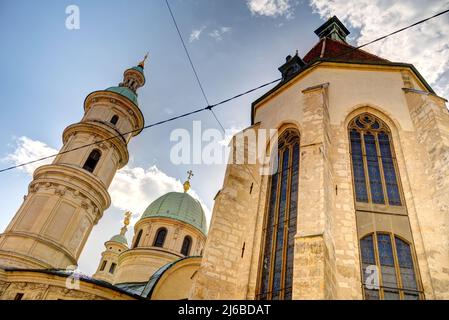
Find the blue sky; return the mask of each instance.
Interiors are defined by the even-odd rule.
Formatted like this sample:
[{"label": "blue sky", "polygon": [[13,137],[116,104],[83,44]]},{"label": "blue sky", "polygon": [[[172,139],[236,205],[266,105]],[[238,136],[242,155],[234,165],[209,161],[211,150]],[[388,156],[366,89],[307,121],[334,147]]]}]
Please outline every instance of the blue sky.
[{"label": "blue sky", "polygon": [[[204,101],[189,65],[164,0],[27,1],[21,0],[0,0],[0,68],[2,76],[0,86],[2,130],[0,137],[0,168],[61,148],[61,134],[66,126],[80,120],[83,114],[83,101],[90,92],[119,84],[126,68],[136,65],[147,51],[151,53],[145,69],[147,84],[139,90],[139,104],[148,124],[204,106]],[[330,15],[337,14],[352,32],[350,40],[352,44],[360,44],[449,7],[449,1],[428,1],[424,7],[422,1],[346,1],[240,0],[170,0],[171,5],[209,100],[213,103],[279,77],[277,69],[285,60],[285,56],[298,50],[303,56],[318,40],[313,31]],[[201,120],[203,129],[219,127],[210,113],[202,113],[191,117],[145,131],[133,140],[129,146],[131,160],[114,185],[116,200],[92,233],[80,262],[81,269],[88,274],[94,272],[105,241],[119,231],[123,210],[128,202],[136,217],[154,199],[173,188],[179,188],[187,170],[192,169],[195,173],[192,183],[194,193],[211,211],[215,194],[221,187],[225,165],[173,165],[169,160],[170,132],[178,128],[192,129],[192,120]],[[367,49],[388,59],[414,63],[439,93],[448,97],[449,21],[445,16],[437,21]],[[0,174],[0,193],[3,199],[0,209],[0,229],[4,229],[19,207],[31,178],[32,168],[7,172]],[[222,106],[215,111],[225,128],[241,129],[250,125],[250,106],[263,90]],[[69,30],[65,28],[66,7],[73,4],[80,8],[80,30]],[[122,192],[132,183],[136,195]]]}]

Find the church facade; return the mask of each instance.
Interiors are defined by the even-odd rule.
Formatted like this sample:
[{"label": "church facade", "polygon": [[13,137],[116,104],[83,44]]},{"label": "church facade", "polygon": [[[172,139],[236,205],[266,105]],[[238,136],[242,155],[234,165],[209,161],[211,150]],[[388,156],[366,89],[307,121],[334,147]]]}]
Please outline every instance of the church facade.
[{"label": "church facade", "polygon": [[121,232],[106,242],[96,274],[75,279],[66,268],[76,265],[90,232],[110,204],[108,189],[116,171],[128,162],[127,144],[144,127],[144,119],[138,105],[136,90],[145,84],[144,63],[125,71],[123,82],[118,86],[90,94],[85,101],[85,115],[79,123],[69,126],[63,133],[64,145],[52,164],[37,169],[21,207],[0,238],[0,299],[258,299],[449,299],[449,115],[445,99],[437,96],[413,65],[389,61],[351,46],[345,40],[350,31],[334,16],[315,31],[320,41],[304,56],[289,56],[281,67],[282,81],[252,104],[252,124],[241,133],[262,129],[277,129],[279,138],[266,146],[266,156],[277,154],[276,171],[270,175],[260,175],[262,164],[236,164],[230,159],[221,190],[217,194],[210,227],[208,233],[202,206],[189,195],[190,182],[186,181],[183,192],[173,192],[163,195],[150,205],[136,224],[132,243],[128,244],[125,235],[129,221],[128,214]]}]

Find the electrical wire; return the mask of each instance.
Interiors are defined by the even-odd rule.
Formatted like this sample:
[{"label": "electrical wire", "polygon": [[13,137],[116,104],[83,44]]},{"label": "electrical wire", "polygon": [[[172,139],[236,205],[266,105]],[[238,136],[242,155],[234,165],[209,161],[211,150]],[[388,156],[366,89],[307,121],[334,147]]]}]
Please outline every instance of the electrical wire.
[{"label": "electrical wire", "polygon": [[247,91],[221,101],[215,104],[205,107],[201,108],[176,116],[163,120],[144,126],[144,127],[128,131],[121,134],[114,135],[108,138],[98,140],[94,142],[69,149],[44,157],[12,166],[6,168],[0,169],[0,173],[12,170],[18,168],[41,161],[46,160],[52,158],[88,147],[100,144],[104,142],[112,140],[116,138],[122,138],[124,136],[138,132],[154,127],[170,122],[192,115],[198,113],[211,110],[211,109],[219,106],[250,93],[263,88],[272,84],[280,80],[281,79],[277,79],[277,80],[269,82]]},{"label": "electrical wire", "polygon": [[[107,141],[132,133],[140,131],[160,125],[201,112],[207,110],[212,111],[212,109],[216,107],[253,92],[282,80],[282,78],[280,78],[261,85],[221,101],[215,104],[209,105],[204,108],[200,108],[187,113],[157,122],[146,126],[104,139],[88,144],[56,153],[56,154],[51,155],[9,167],[0,169],[0,173],[8,171],[41,161],[56,157],[57,156],[71,152]],[[433,19],[449,12],[449,8],[432,16],[419,21],[403,28],[397,30],[388,34],[354,48],[340,55],[333,57],[334,59],[338,57],[346,55],[351,52],[387,38],[391,36]],[[185,50],[188,52],[183,41]],[[317,65],[323,61],[318,61]],[[194,69],[193,62],[191,67]],[[198,78],[199,85],[201,83]],[[208,99],[204,94],[206,100]],[[177,27],[179,33],[179,28]],[[197,77],[196,71],[195,73]]]},{"label": "electrical wire", "polygon": [[[213,116],[223,132],[223,134],[226,134],[226,130],[214,111],[210,104],[204,89],[193,62],[188,49],[184,41],[177,22],[168,0],[165,0],[168,9],[176,29],[181,42],[183,46],[191,67],[193,72],[195,76],[199,87],[201,91],[206,103],[207,103],[208,107],[207,109],[211,112]],[[251,171],[247,168],[245,163],[244,169],[249,173],[256,184],[259,185],[258,181],[255,178]]]}]

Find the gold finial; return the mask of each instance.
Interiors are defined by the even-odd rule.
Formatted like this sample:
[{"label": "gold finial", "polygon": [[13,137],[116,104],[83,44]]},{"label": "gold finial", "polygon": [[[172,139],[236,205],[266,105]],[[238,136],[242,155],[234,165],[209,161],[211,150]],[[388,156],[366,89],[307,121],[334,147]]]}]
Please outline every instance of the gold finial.
[{"label": "gold finial", "polygon": [[194,175],[192,171],[193,170],[188,170],[190,171],[187,171],[188,176],[186,181],[185,181],[183,185],[184,189],[185,194],[188,190],[189,192],[190,186],[191,188],[190,181],[191,179]]},{"label": "gold finial", "polygon": [[148,51],[144,57],[144,59],[137,65],[139,66],[143,68],[144,68],[145,63],[149,55]]},{"label": "gold finial", "polygon": [[130,223],[130,218],[132,214],[130,211],[126,211],[124,215],[125,216],[124,221],[124,225],[121,229],[121,235],[124,235],[126,233],[127,229],[127,227]]},{"label": "gold finial", "polygon": [[126,211],[124,215],[125,215],[124,221],[124,225],[127,226],[128,226],[130,222],[130,218],[132,214],[130,211]]}]

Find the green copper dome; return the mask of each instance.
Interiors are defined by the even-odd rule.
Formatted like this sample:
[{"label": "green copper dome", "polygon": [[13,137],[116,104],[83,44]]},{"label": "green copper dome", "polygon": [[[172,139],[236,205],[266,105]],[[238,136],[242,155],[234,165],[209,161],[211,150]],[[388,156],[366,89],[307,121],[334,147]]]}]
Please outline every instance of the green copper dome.
[{"label": "green copper dome", "polygon": [[171,192],[162,196],[149,205],[140,219],[144,219],[150,217],[164,217],[179,220],[189,224],[200,230],[205,235],[207,231],[205,214],[201,205],[198,201],[192,198],[188,193]]},{"label": "green copper dome", "polygon": [[144,75],[144,68],[143,70],[142,66],[138,65],[140,66],[137,66],[130,69],[135,70],[139,72],[143,75]]},{"label": "green copper dome", "polygon": [[131,101],[136,105],[138,105],[137,95],[131,90],[129,88],[125,87],[111,87],[105,90],[107,91],[114,92],[119,94],[127,98]]},{"label": "green copper dome", "polygon": [[118,234],[120,235],[116,235],[112,237],[109,241],[112,241],[120,243],[127,245],[127,240],[125,236]]}]

